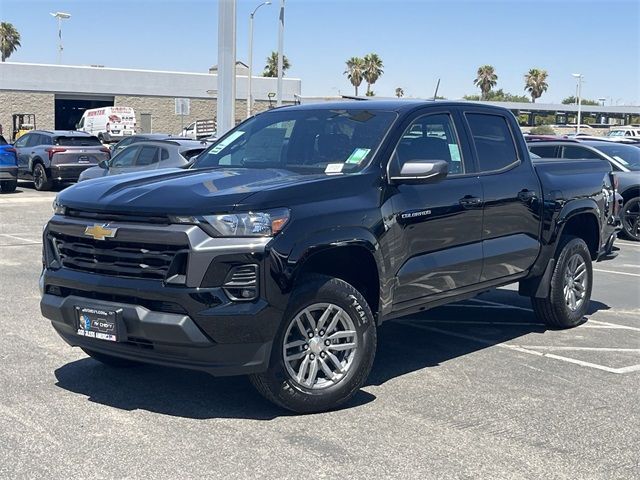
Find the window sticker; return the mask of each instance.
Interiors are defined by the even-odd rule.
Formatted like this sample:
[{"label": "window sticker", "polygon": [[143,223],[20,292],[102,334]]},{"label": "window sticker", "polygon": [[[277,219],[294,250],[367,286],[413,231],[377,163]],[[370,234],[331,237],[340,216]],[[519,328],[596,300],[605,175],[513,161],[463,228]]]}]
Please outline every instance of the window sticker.
[{"label": "window sticker", "polygon": [[214,147],[211,151],[212,154],[217,154],[219,153],[238,138],[244,135],[245,131],[236,131],[223,140]]},{"label": "window sticker", "polygon": [[454,162],[460,162],[461,158],[458,145],[456,144],[448,144],[449,149],[450,153],[451,159]]},{"label": "window sticker", "polygon": [[356,148],[348,158],[345,163],[350,164],[358,164],[362,162],[366,157],[371,150],[367,148]]},{"label": "window sticker", "polygon": [[331,163],[326,166],[325,171],[326,174],[332,174],[341,173],[343,169],[344,164],[342,163]]}]

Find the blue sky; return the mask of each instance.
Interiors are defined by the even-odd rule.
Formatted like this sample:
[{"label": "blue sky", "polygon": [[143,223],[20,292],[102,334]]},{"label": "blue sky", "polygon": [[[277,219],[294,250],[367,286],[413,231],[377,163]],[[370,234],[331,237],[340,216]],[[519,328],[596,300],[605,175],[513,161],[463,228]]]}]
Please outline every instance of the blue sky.
[{"label": "blue sky", "polygon": [[[285,52],[293,65],[287,76],[302,78],[303,95],[353,94],[353,88],[343,74],[345,60],[350,56],[376,52],[383,58],[385,73],[373,88],[379,96],[392,96],[396,87],[402,87],[407,96],[426,97],[433,94],[437,79],[441,78],[440,94],[452,99],[478,92],[472,82],[479,64],[493,64],[499,77],[498,87],[517,94],[523,93],[523,75],[529,68],[538,67],[549,71],[549,89],[539,102],[557,101],[575,93],[574,71],[584,75],[583,94],[586,98],[607,98],[607,103],[640,105],[640,0],[628,0],[446,1],[360,0],[287,0]],[[99,64],[115,67],[204,72],[217,61],[217,2],[213,0],[0,0],[0,19],[14,23],[22,35],[22,47],[9,60],[19,62],[56,63],[56,23],[48,12],[65,11],[74,15],[63,26],[65,47],[63,63],[80,65]],[[267,54],[277,46],[278,0],[273,5],[262,7],[255,20],[254,65],[261,71]],[[261,0],[238,0],[237,51],[238,60],[247,60],[248,14]]]}]

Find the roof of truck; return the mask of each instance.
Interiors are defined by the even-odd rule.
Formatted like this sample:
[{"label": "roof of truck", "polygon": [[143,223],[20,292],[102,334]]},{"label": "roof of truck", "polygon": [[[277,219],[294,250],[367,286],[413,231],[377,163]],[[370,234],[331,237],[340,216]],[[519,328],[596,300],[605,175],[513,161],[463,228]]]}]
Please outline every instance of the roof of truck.
[{"label": "roof of truck", "polygon": [[385,111],[406,112],[420,107],[435,106],[463,106],[474,109],[493,110],[507,110],[503,107],[481,104],[476,102],[462,101],[436,100],[413,99],[383,100],[366,100],[352,100],[312,103],[290,106],[284,106],[277,109],[296,110],[316,110],[320,109],[325,110],[374,110]]}]

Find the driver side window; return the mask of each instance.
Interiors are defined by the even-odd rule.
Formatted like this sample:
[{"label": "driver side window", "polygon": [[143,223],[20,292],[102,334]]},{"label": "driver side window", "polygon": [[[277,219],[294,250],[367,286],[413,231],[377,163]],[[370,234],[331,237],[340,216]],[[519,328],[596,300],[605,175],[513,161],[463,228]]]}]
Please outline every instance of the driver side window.
[{"label": "driver side window", "polygon": [[25,147],[26,146],[29,139],[32,135],[28,134],[24,135],[14,142],[14,147],[19,148]]},{"label": "driver side window", "polygon": [[125,168],[132,167],[139,150],[139,147],[129,147],[122,151],[117,155],[113,159],[110,166],[113,168]]},{"label": "driver side window", "polygon": [[444,113],[423,116],[414,120],[405,131],[395,150],[398,172],[406,162],[420,160],[445,160],[449,165],[449,175],[464,174],[464,165],[462,159],[461,151],[454,125],[453,120],[449,114]]}]

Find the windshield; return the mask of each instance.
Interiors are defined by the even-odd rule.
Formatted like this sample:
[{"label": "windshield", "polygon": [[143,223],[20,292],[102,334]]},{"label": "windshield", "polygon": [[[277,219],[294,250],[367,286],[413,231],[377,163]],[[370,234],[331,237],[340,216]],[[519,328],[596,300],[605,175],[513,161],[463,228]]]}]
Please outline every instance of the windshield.
[{"label": "windshield", "polygon": [[351,110],[288,110],[284,109],[261,114],[245,122],[214,143],[198,157],[193,168],[223,167],[244,168],[278,168],[291,170],[305,174],[325,174],[352,173],[362,170],[369,162],[396,117],[396,113],[388,111]]},{"label": "windshield", "polygon": [[635,171],[640,171],[640,148],[634,146],[619,144],[614,144],[610,145],[598,146],[597,148],[606,154],[615,159],[624,166],[629,169]]},{"label": "windshield", "polygon": [[624,136],[625,134],[626,133],[622,130],[613,130],[608,133],[608,136],[613,137],[620,136]]}]

